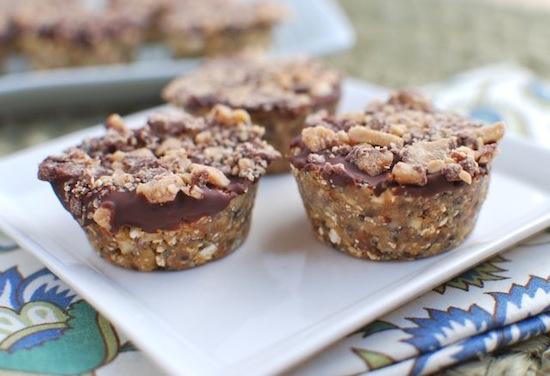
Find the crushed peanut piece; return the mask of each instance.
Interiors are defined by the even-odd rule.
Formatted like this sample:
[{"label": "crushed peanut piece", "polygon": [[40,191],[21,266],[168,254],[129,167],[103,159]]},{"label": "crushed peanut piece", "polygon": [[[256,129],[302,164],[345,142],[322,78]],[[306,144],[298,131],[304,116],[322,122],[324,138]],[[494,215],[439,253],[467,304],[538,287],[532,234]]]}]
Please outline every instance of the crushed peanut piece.
[{"label": "crushed peanut piece", "polygon": [[120,115],[116,114],[111,114],[107,119],[105,124],[107,128],[107,129],[111,129],[119,133],[124,133],[128,131],[129,130],[126,126],[123,120]]},{"label": "crushed peanut piece", "polygon": [[496,142],[503,138],[505,131],[505,127],[502,122],[498,122],[489,126],[485,126],[478,129],[477,132],[478,135],[482,140],[484,144]]},{"label": "crushed peanut piece", "polygon": [[422,168],[418,166],[414,166],[403,162],[399,162],[392,168],[392,174],[396,182],[403,185],[417,185],[422,186],[427,184],[427,177],[425,172]]},{"label": "crushed peanut piece", "polygon": [[214,167],[197,164],[191,164],[190,169],[192,175],[194,176],[198,175],[205,174],[207,178],[207,181],[214,185],[218,187],[225,187],[230,184],[230,180],[218,169]]},{"label": "crushed peanut piece", "polygon": [[182,190],[185,185],[181,177],[177,175],[174,174],[151,180],[146,183],[142,183],[137,186],[136,192],[145,196],[148,201],[152,203],[163,203],[173,201],[180,190]]},{"label": "crushed peanut piece", "polygon": [[94,221],[101,227],[108,231],[112,230],[111,229],[111,214],[110,210],[106,208],[100,207],[94,212],[93,217]]},{"label": "crushed peanut piece", "polygon": [[436,160],[432,160],[427,163],[427,171],[431,174],[433,174],[441,171],[445,165],[445,161],[444,161],[440,159],[434,159]]},{"label": "crushed peanut piece", "polygon": [[461,171],[460,171],[458,175],[461,180],[468,184],[470,184],[472,183],[472,179],[471,175],[467,172],[463,170]]},{"label": "crushed peanut piece", "polygon": [[302,132],[302,139],[304,143],[310,151],[315,152],[324,149],[334,144],[337,140],[336,133],[332,130],[328,128],[320,126],[315,127],[305,128]]},{"label": "crushed peanut piece", "polygon": [[390,169],[393,162],[393,155],[389,150],[383,149],[377,149],[371,146],[363,144],[361,144],[354,147],[348,156],[349,159],[361,170],[365,172],[370,176],[376,176]]},{"label": "crushed peanut piece", "polygon": [[248,55],[207,61],[191,73],[173,81],[163,90],[163,97],[169,102],[194,112],[217,104],[224,104],[232,108],[241,108],[251,111],[270,111],[275,109],[291,113],[303,113],[317,107],[321,103],[332,97],[337,98],[340,92],[341,76],[338,72],[313,59],[302,58],[276,59]]},{"label": "crushed peanut piece", "polygon": [[233,110],[229,107],[222,105],[217,105],[213,107],[211,115],[215,121],[228,126],[234,126],[240,124],[245,124],[251,122],[250,115],[245,111],[241,109]]},{"label": "crushed peanut piece", "polygon": [[405,162],[422,166],[427,166],[428,163],[433,160],[440,160],[445,158],[451,150],[452,140],[448,139],[441,139],[434,141],[421,141],[407,146],[404,151],[402,160]]},{"label": "crushed peanut piece", "polygon": [[383,146],[389,146],[393,144],[402,147],[405,141],[402,138],[389,133],[379,131],[370,129],[360,126],[355,126],[350,128],[348,132],[349,138],[351,142],[356,144],[361,143],[367,143],[372,145]]}]

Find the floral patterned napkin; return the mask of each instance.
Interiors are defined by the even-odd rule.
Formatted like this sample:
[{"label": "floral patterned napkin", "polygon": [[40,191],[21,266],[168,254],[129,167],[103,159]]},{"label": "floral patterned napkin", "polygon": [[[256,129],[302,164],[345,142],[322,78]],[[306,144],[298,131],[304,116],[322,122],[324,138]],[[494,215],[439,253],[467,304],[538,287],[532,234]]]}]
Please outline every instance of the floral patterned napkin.
[{"label": "floral patterned napkin", "polygon": [[[546,231],[510,250],[485,262],[343,339],[291,373],[298,375],[345,375],[367,373],[374,375],[424,374],[436,371],[462,361],[550,331],[550,231]],[[0,373],[13,375],[32,374],[115,376],[121,374],[156,375],[161,372],[107,321],[32,256],[18,248],[11,240],[0,234]],[[427,88],[440,106],[465,112],[476,118],[489,121],[505,120],[512,131],[531,138],[536,142],[550,146],[550,86],[537,79],[529,72],[513,66],[497,66],[474,71]]]}]

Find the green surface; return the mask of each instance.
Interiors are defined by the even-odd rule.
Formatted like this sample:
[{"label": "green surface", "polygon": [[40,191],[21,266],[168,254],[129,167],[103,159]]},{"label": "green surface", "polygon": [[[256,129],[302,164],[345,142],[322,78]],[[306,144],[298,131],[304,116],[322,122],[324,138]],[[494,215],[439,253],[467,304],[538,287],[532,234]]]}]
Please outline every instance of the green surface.
[{"label": "green surface", "polygon": [[514,61],[532,69],[541,75],[550,77],[550,9],[538,10],[509,5],[505,7],[486,0],[340,0],[356,29],[358,40],[356,49],[327,59],[351,74],[379,84],[391,86],[407,86],[424,84],[444,79],[455,73],[495,62]]}]

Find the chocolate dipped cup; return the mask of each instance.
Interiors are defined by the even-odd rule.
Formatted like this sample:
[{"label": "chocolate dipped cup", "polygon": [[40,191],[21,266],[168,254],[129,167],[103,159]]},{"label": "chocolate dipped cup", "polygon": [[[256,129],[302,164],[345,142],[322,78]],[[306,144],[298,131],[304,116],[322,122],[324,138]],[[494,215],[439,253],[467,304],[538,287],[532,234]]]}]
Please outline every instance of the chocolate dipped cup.
[{"label": "chocolate dipped cup", "polygon": [[88,139],[60,155],[46,158],[39,167],[39,179],[50,182],[62,204],[81,225],[95,249],[107,260],[122,267],[145,271],[160,269],[176,270],[191,268],[223,257],[241,245],[245,239],[249,230],[257,183],[271,161],[279,157],[279,153],[263,140],[263,128],[252,124],[246,111],[217,106],[205,117],[195,117],[180,110],[173,109],[153,114],[142,128],[128,129],[119,115],[113,115],[106,121],[107,133],[103,137]]},{"label": "chocolate dipped cup", "polygon": [[132,60],[144,36],[147,20],[141,13],[129,12],[113,9],[97,9],[87,6],[86,1],[70,0],[18,0],[13,7],[13,24],[17,31],[17,44],[22,53],[28,58],[32,66],[37,69],[47,69],[74,66],[82,66],[124,63]]},{"label": "chocolate dipped cup", "polygon": [[273,28],[287,18],[288,10],[282,3],[266,1],[245,2],[232,0],[204,0],[200,1],[192,0],[173,0],[166,2],[167,6],[158,19],[158,28],[161,37],[170,48],[175,57],[190,57],[234,54],[238,52],[250,49],[257,50],[266,50],[271,46]]},{"label": "chocolate dipped cup", "polygon": [[477,216],[486,196],[489,184],[491,163],[497,151],[497,142],[504,136],[504,125],[499,123],[486,126],[453,113],[436,111],[423,97],[407,92],[398,92],[390,97],[388,102],[374,102],[363,112],[334,117],[322,113],[308,119],[309,127],[304,129],[292,146],[290,159],[293,173],[297,181],[305,208],[318,238],[343,252],[362,259],[377,260],[406,260],[435,255],[459,245],[473,229]]}]

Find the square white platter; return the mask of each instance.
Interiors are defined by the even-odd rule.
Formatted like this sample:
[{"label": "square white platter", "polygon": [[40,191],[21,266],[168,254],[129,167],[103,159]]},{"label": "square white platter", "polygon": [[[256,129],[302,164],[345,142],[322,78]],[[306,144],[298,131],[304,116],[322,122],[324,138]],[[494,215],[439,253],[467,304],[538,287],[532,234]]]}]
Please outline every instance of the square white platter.
[{"label": "square white platter", "polygon": [[[490,191],[475,230],[463,245],[443,255],[414,262],[370,262],[353,259],[316,241],[306,217],[295,183],[290,176],[265,177],[261,182],[249,238],[241,248],[224,259],[196,269],[180,272],[139,273],[112,266],[95,254],[79,227],[57,201],[49,185],[36,179],[38,163],[45,157],[80,141],[83,137],[102,133],[99,126],[18,153],[0,161],[0,227],[77,291],[122,330],[168,373],[179,375],[260,375],[281,372],[363,325],[522,239],[550,225],[550,174],[540,172],[550,166],[550,152],[509,137],[502,142],[502,151],[494,167]],[[359,110],[375,96],[382,96],[384,91],[347,81],[342,110]],[[145,113],[127,118],[130,124],[137,125],[143,121]]]}]

